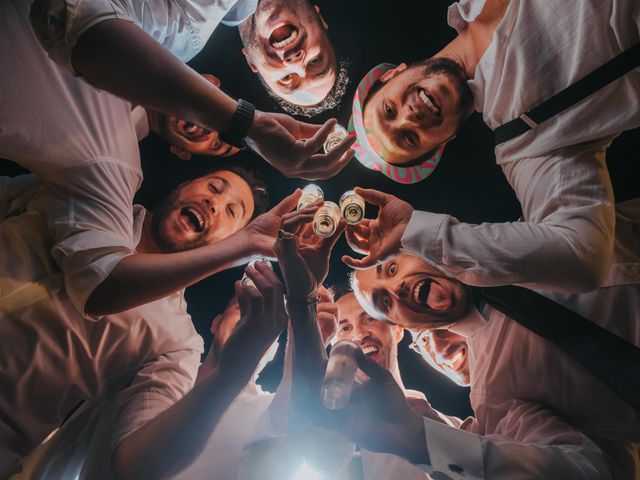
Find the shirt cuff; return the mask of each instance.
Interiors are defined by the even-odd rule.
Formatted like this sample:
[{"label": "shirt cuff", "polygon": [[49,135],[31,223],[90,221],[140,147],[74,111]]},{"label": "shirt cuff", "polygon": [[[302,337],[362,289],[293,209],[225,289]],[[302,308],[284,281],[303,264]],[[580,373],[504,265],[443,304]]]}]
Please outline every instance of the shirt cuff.
[{"label": "shirt cuff", "polygon": [[438,234],[441,227],[449,215],[437,214],[415,210],[412,215],[410,220],[401,239],[401,243],[402,249],[410,253],[423,257],[428,260],[438,262],[442,256],[438,243]]},{"label": "shirt cuff", "polygon": [[422,466],[431,475],[437,472],[439,476],[443,474],[448,478],[454,480],[485,479],[481,439],[478,435],[456,429],[432,420],[424,418],[424,423],[427,449],[431,466]]}]

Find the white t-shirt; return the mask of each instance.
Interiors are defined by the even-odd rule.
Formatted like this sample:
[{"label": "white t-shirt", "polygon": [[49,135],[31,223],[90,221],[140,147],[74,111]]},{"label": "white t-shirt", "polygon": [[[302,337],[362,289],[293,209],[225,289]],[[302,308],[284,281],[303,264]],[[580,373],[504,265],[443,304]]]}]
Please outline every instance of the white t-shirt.
[{"label": "white t-shirt", "polygon": [[253,13],[257,6],[258,0],[189,0],[185,1],[169,0],[161,2],[146,0],[36,0],[34,4],[36,8],[45,13],[44,17],[34,17],[34,28],[41,40],[44,48],[55,62],[68,67],[72,72],[71,53],[81,35],[91,27],[105,20],[116,19],[131,21],[137,25],[155,40],[183,61],[187,62],[200,52],[217,26],[221,23],[230,26],[238,25]]},{"label": "white t-shirt", "polygon": [[[0,282],[2,289],[0,301],[0,337],[6,340],[0,353],[0,477],[14,468],[18,461],[59,426],[81,401],[91,405],[111,401],[110,422],[111,433],[106,444],[112,449],[128,434],[171,406],[193,387],[203,347],[202,339],[196,332],[187,311],[183,291],[115,315],[107,315],[98,323],[85,318],[76,310],[65,291],[62,278],[49,254],[46,221],[37,211],[29,210],[23,214],[9,217],[0,223],[0,251],[13,254],[0,256],[0,267],[4,273],[13,268],[14,278]],[[144,218],[144,209],[136,207],[136,220],[131,228],[138,237]]]}]

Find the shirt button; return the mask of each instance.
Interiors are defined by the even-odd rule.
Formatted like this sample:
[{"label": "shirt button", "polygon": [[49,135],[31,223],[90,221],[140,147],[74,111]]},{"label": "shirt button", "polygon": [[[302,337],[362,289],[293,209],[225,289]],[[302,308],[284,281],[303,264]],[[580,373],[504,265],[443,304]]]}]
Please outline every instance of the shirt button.
[{"label": "shirt button", "polygon": [[464,474],[464,470],[461,466],[454,464],[449,464],[448,467],[451,472],[462,475]]}]

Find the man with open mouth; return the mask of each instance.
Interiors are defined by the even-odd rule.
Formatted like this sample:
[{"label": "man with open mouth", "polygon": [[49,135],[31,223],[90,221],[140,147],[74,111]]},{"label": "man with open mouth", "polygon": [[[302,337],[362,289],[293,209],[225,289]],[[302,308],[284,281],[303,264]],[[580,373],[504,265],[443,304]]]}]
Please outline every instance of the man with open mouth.
[{"label": "man with open mouth", "polygon": [[[108,476],[111,466],[131,478],[143,478],[141,471],[156,479],[197,455],[198,444],[186,449],[182,443],[175,451],[164,440],[172,441],[173,434],[157,435],[153,431],[163,425],[171,432],[176,418],[193,412],[192,399],[169,415],[161,414],[191,390],[203,347],[186,310],[183,282],[194,283],[202,266],[214,273],[271,253],[281,216],[296,207],[300,191],[290,196],[273,209],[260,215],[266,207],[266,187],[254,174],[235,165],[218,164],[219,169],[183,182],[150,213],[140,206],[133,207],[133,247],[104,248],[100,258],[106,267],[115,258],[118,267],[123,257],[135,262],[146,257],[162,269],[162,273],[149,272],[145,281],[129,285],[127,276],[117,283],[122,295],[107,296],[111,306],[96,319],[81,315],[68,293],[65,279],[50,253],[54,240],[47,221],[45,187],[33,176],[1,179],[2,195],[12,207],[0,223],[1,250],[12,254],[1,256],[0,271],[12,273],[0,277],[0,330],[9,343],[1,352],[2,375],[0,393],[0,477],[20,470],[22,458],[47,437],[81,403],[99,409],[103,401],[112,401],[104,419],[112,430],[113,449],[102,451],[100,473]],[[226,395],[243,387],[263,353],[273,343],[283,325],[246,330],[234,343],[256,348],[252,355],[241,355],[242,348],[232,347],[225,371],[206,378],[200,396],[213,424],[231,399]],[[153,463],[160,473],[152,473],[143,457],[128,455],[142,447],[161,450],[167,464]],[[211,409],[216,397],[222,403],[217,415]],[[143,426],[156,417],[159,426]],[[172,265],[188,273],[171,272]],[[133,299],[142,291],[150,297]],[[201,413],[194,422],[204,425]],[[86,421],[103,421],[92,415]],[[304,211],[313,216],[314,206]],[[67,478],[53,474],[46,478]],[[63,450],[71,447],[67,444],[58,446]]]},{"label": "man with open mouth", "polygon": [[412,332],[414,339],[412,348],[424,358],[430,366],[444,375],[459,386],[468,387],[470,383],[470,379],[468,357],[467,353],[468,347],[464,337],[448,330],[444,329],[434,329],[432,330],[424,330],[420,332]]},{"label": "man with open mouth", "polygon": [[[472,406],[476,417],[457,422],[458,429],[443,426],[427,419],[405,420],[402,427],[413,440],[409,449],[407,443],[390,441],[386,451],[404,450],[403,456],[415,463],[427,463],[429,471],[441,471],[456,479],[465,475],[480,478],[506,477],[554,478],[599,478],[603,475],[615,478],[635,478],[640,425],[640,413],[604,380],[600,380],[580,360],[550,341],[536,334],[503,312],[487,295],[448,276],[423,259],[407,253],[402,253],[370,269],[356,271],[352,278],[354,291],[362,307],[373,317],[420,332],[426,330],[437,340],[437,329],[445,329],[457,335],[448,344],[440,362],[463,377],[466,364]],[[640,287],[632,282],[577,295],[539,291],[542,295],[575,312],[632,345],[638,346]],[[417,451],[414,434],[422,435],[424,442]],[[393,377],[377,378],[389,389]],[[580,337],[582,331],[573,331],[567,334]],[[626,255],[622,247],[616,255]],[[593,347],[592,357],[598,350],[597,345]],[[379,412],[380,418],[386,418],[385,412]],[[431,353],[437,358],[438,348]],[[621,220],[619,229],[626,228]],[[426,342],[421,348],[430,349]]]},{"label": "man with open mouth", "polygon": [[[485,123],[496,132],[496,160],[521,203],[523,222],[468,224],[444,213],[420,212],[403,219],[398,245],[426,258],[451,276],[473,285],[551,285],[554,289],[577,293],[612,284],[607,278],[613,251],[615,202],[606,163],[606,150],[617,135],[640,126],[640,115],[635,107],[640,97],[639,36],[640,5],[632,0],[615,0],[583,4],[578,12],[562,0],[527,2],[519,0],[462,0],[449,6],[448,22],[459,34],[432,57],[410,65],[385,63],[375,66],[361,81],[354,96],[350,132],[357,138],[356,157],[365,166],[405,185],[427,179],[444,157],[443,150],[474,110],[482,113]],[[612,83],[600,83],[594,78],[605,78]],[[579,89],[564,90],[577,83]]]},{"label": "man with open mouth", "polygon": [[243,52],[252,71],[257,74],[267,90],[287,112],[294,114],[309,116],[318,114],[325,110],[338,106],[346,88],[347,76],[345,66],[339,64],[333,47],[327,34],[328,24],[322,16],[319,7],[306,0],[260,0],[254,13],[238,26],[244,46]]}]

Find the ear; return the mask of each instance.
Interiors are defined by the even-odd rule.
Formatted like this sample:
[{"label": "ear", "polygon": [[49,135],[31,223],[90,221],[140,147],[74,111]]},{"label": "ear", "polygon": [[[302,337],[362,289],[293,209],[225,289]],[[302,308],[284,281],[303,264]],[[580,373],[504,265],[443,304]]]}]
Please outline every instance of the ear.
[{"label": "ear", "polygon": [[406,63],[401,63],[396,67],[386,72],[380,77],[380,82],[384,83],[393,78],[407,69],[408,67]]},{"label": "ear", "polygon": [[401,327],[396,325],[391,327],[391,328],[395,330],[393,333],[394,340],[397,345],[403,338],[405,329]]},{"label": "ear", "polygon": [[322,26],[323,26],[324,30],[328,30],[328,25],[324,18],[323,17],[320,12],[320,9],[318,5],[314,5],[314,9],[315,9],[318,15]]},{"label": "ear", "polygon": [[253,73],[257,73],[257,67],[253,64],[247,51],[246,48],[242,48],[242,52],[245,57],[247,63],[250,69],[251,69]]},{"label": "ear", "polygon": [[219,314],[212,320],[212,322],[210,326],[210,333],[215,336],[217,332],[219,325],[219,321],[223,315]]},{"label": "ear", "polygon": [[201,75],[215,86],[219,88],[221,86],[221,82],[219,78],[213,74],[205,73]]}]

